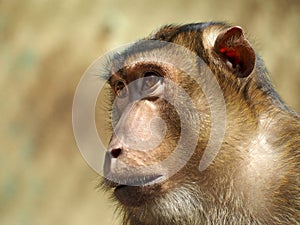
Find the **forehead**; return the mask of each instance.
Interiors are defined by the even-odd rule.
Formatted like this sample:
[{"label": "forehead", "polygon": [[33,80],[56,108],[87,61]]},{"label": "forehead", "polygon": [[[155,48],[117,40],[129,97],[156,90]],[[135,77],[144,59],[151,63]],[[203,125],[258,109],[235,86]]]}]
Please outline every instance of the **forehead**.
[{"label": "forehead", "polygon": [[141,41],[143,42],[138,42],[132,45],[120,52],[114,54],[107,60],[107,64],[106,66],[108,70],[107,73],[109,82],[117,79],[122,79],[130,81],[130,79],[136,79],[137,76],[141,76],[141,72],[146,70],[151,71],[158,71],[163,76],[169,66],[165,65],[168,61],[170,62],[173,60],[167,60],[169,54],[167,49],[171,47],[167,47],[168,43],[164,42],[156,41]]},{"label": "forehead", "polygon": [[156,40],[143,40],[128,46],[117,52],[116,51],[112,54],[108,58],[105,70],[106,70],[105,76],[108,80],[112,81],[116,79],[122,79],[130,81],[132,79],[136,79],[141,76],[143,76],[143,72],[147,72],[151,71],[156,72],[163,76],[167,76],[172,79],[176,78],[176,73],[196,74],[203,62],[197,54],[185,46],[168,42]]}]

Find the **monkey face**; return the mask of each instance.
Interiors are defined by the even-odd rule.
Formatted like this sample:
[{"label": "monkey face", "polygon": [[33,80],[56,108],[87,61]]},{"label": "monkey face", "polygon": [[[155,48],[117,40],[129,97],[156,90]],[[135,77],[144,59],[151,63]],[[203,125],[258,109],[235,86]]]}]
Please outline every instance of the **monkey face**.
[{"label": "monkey face", "polygon": [[[199,182],[201,171],[205,170],[214,159],[222,143],[222,137],[225,131],[225,104],[223,93],[228,86],[220,87],[218,82],[225,82],[234,87],[240,85],[240,79],[249,76],[253,69],[255,56],[240,28],[236,27],[231,28],[220,25],[195,24],[181,28],[174,26],[163,28],[148,38],[128,46],[124,49],[107,57],[107,64],[101,64],[105,73],[100,76],[107,80],[110,86],[112,135],[105,157],[104,173],[106,186],[115,189],[115,195],[121,203],[144,204],[164,192],[171,192],[176,186]],[[128,193],[138,194],[140,200],[130,197]],[[90,70],[92,75],[98,70],[98,66]],[[151,190],[155,190],[156,195],[150,194]]]},{"label": "monkey face", "polygon": [[[176,44],[175,51],[173,43],[157,41],[158,45],[153,41],[138,42],[112,59],[109,82],[112,94],[112,118],[113,132],[106,155],[104,170],[107,185],[113,188],[115,196],[121,203],[129,205],[137,205],[152,201],[162,193],[171,191],[178,186],[201,180],[201,172],[209,163],[203,166],[200,161],[207,147],[217,152],[222,141],[222,131],[225,119],[221,114],[225,112],[223,95],[217,93],[222,92],[215,80],[215,76],[222,76],[239,83],[237,77],[246,77],[251,73],[254,66],[253,50],[247,46],[248,42],[244,39],[241,29],[236,27],[221,32],[216,26],[219,35],[214,36],[215,45],[209,47],[210,40],[196,41],[200,33],[178,34],[178,38],[173,40]],[[213,130],[221,131],[221,135],[211,134],[212,117],[220,122],[215,122],[218,127]],[[204,158],[210,162],[214,159],[215,153],[209,152]],[[211,147],[210,140],[212,136],[215,146]],[[155,38],[159,39],[160,35],[158,31]]]},{"label": "monkey face", "polygon": [[[104,169],[105,177],[112,182],[106,183],[115,189],[115,195],[119,200],[125,204],[141,204],[141,201],[133,201],[132,195],[139,195],[141,199],[149,201],[154,198],[153,193],[154,189],[157,194],[164,191],[162,185],[170,175],[175,166],[182,163],[178,154],[187,157],[181,150],[174,153],[182,132],[182,128],[181,124],[185,124],[183,127],[191,127],[188,115],[192,113],[196,109],[191,109],[185,105],[189,101],[185,99],[187,95],[183,89],[178,88],[178,84],[170,79],[183,73],[172,66],[160,63],[148,62],[142,62],[123,68],[112,75],[109,81],[113,93],[112,114],[112,121],[114,133],[109,144]],[[182,111],[190,111],[183,116],[178,114],[179,109]],[[172,163],[168,162],[168,158],[173,154]],[[186,128],[186,140],[188,140],[189,132]]]}]

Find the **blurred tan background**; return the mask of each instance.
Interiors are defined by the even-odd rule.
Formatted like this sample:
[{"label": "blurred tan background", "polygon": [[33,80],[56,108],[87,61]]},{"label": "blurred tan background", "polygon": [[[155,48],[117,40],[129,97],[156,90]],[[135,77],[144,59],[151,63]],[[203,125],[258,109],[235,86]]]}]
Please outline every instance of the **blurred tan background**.
[{"label": "blurred tan background", "polygon": [[273,82],[283,99],[297,111],[300,112],[300,8],[298,0],[250,0],[246,1],[236,0],[219,1],[181,0],[174,1],[142,0],[127,1],[91,0],[82,1],[76,0],[59,1],[33,0],[20,1],[8,0],[0,0],[0,148],[0,225],[116,225],[120,223],[114,213],[114,204],[110,202],[107,196],[95,189],[97,182],[97,174],[90,169],[79,153],[72,133],[71,110],[74,91],[83,73],[92,61],[109,50],[147,35],[153,30],[166,23],[183,23],[216,20],[228,21],[241,26],[248,32],[257,49],[269,68]]}]

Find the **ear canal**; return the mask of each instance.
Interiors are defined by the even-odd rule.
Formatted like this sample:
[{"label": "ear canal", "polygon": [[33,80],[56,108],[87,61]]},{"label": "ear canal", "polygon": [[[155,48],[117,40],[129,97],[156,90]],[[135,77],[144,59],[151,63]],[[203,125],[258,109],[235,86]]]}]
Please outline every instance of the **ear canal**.
[{"label": "ear canal", "polygon": [[230,68],[238,77],[246,77],[250,75],[254,68],[255,64],[255,53],[253,49],[248,41],[245,37],[242,28],[235,26],[237,27],[232,27],[227,30],[219,35],[216,40],[214,47],[215,51],[220,57]]}]

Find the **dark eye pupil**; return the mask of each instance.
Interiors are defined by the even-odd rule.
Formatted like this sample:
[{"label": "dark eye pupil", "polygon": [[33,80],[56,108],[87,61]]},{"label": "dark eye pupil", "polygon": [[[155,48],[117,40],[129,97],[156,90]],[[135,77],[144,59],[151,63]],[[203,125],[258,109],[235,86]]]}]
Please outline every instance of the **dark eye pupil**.
[{"label": "dark eye pupil", "polygon": [[146,90],[152,87],[160,80],[160,76],[157,73],[153,72],[146,72],[144,75],[143,90]]},{"label": "dark eye pupil", "polygon": [[118,97],[122,98],[126,97],[127,93],[127,91],[124,83],[120,81],[115,85],[115,93]]},{"label": "dark eye pupil", "polygon": [[149,77],[156,76],[160,76],[155,72],[149,71],[151,72],[146,72],[144,75],[144,77]]}]

